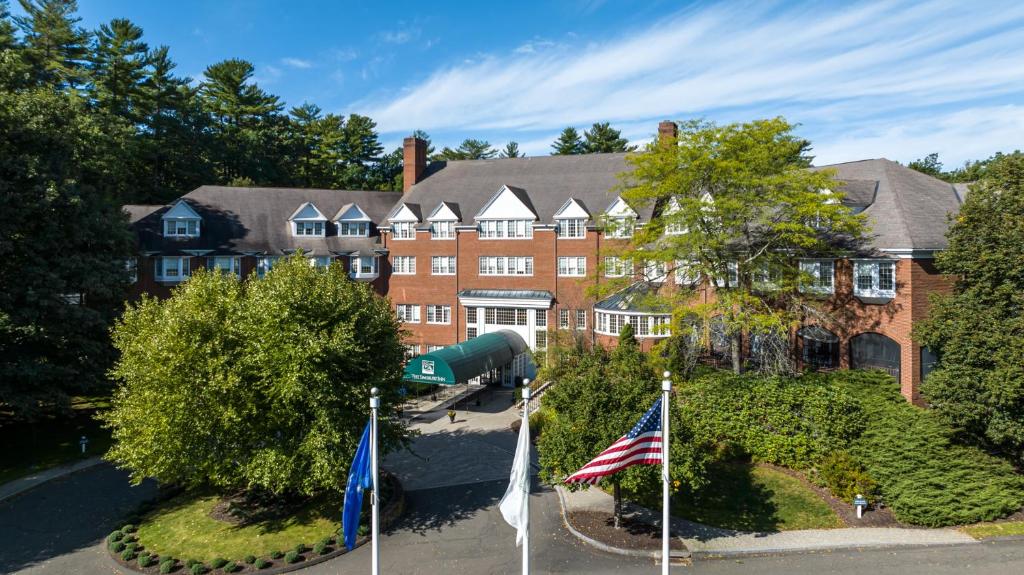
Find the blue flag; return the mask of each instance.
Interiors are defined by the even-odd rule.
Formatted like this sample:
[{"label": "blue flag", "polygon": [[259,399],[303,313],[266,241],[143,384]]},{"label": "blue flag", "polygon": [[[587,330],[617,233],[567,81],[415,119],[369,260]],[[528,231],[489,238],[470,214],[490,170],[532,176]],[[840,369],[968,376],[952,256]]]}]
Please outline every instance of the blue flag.
[{"label": "blue flag", "polygon": [[343,538],[347,549],[351,551],[354,547],[357,535],[362,506],[364,489],[372,487],[372,477],[370,443],[371,425],[368,421],[363,433],[350,468],[346,487],[342,514],[343,532]]}]

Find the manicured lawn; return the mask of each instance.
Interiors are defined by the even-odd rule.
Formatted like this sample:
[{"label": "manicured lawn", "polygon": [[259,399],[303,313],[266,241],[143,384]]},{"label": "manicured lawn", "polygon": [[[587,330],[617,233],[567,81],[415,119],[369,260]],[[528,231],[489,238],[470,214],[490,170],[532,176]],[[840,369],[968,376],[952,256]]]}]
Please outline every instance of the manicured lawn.
[{"label": "manicured lawn", "polygon": [[152,553],[182,559],[195,559],[206,562],[219,557],[239,561],[249,554],[257,556],[266,555],[276,550],[287,551],[300,543],[311,545],[323,538],[333,534],[340,528],[341,506],[340,501],[315,500],[292,516],[284,519],[262,521],[239,526],[211,518],[210,512],[220,499],[215,495],[200,495],[188,493],[166,502],[143,518],[138,528],[139,541]]},{"label": "manicured lawn", "polygon": [[[110,431],[100,427],[100,423],[93,418],[96,410],[107,407],[107,398],[84,397],[73,400],[73,415],[48,417],[32,423],[10,423],[0,425],[0,484],[43,469],[76,461],[85,458],[103,454],[110,446]],[[89,440],[85,455],[81,453],[79,440],[84,434]]]},{"label": "manicured lawn", "polygon": [[1024,521],[1007,521],[1009,522],[985,523],[981,523],[964,527],[960,530],[977,539],[1006,536],[1020,536],[1024,535]]},{"label": "manicured lawn", "polygon": [[709,525],[744,531],[773,531],[841,527],[842,523],[826,502],[799,480],[772,468],[739,463],[722,463],[709,468],[709,484],[698,493],[685,492],[672,498],[673,515]]}]

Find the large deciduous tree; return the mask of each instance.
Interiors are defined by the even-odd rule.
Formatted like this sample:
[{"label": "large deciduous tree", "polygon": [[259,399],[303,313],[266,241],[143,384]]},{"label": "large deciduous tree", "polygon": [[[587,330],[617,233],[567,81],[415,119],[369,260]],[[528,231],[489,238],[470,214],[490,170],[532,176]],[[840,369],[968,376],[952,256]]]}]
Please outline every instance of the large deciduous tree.
[{"label": "large deciduous tree", "polygon": [[[404,356],[397,319],[386,300],[374,294],[368,285],[351,281],[338,264],[325,269],[312,268],[304,257],[296,256],[276,264],[264,279],[252,279],[243,284],[231,276],[199,271],[167,300],[145,299],[130,308],[114,328],[114,342],[121,355],[111,374],[119,383],[111,411],[103,417],[113,430],[114,444],[107,458],[130,471],[134,482],[148,477],[189,486],[209,485],[222,490],[246,489],[305,494],[344,490],[346,472],[369,415],[368,400],[373,386],[382,390],[382,413],[389,414],[400,399],[398,391]],[[381,418],[382,453],[399,446],[405,435],[404,426],[394,419]]]},{"label": "large deciduous tree", "polygon": [[[696,335],[709,334],[712,323],[730,342],[733,370],[742,371],[741,344],[743,335],[757,335],[764,341],[787,341],[789,329],[811,307],[797,287],[801,279],[798,257],[836,257],[851,253],[863,237],[864,221],[841,204],[841,188],[830,172],[807,170],[809,143],[793,134],[791,125],[779,117],[742,124],[721,125],[697,121],[681,124],[677,140],[655,142],[628,160],[636,168],[627,178],[622,196],[632,207],[655,206],[651,222],[637,229],[618,255],[656,273],[644,273],[649,283],[648,297],[673,307],[677,332],[689,329],[687,322],[696,317]],[[683,283],[675,292],[658,288],[665,273]],[[718,285],[714,297],[706,303],[694,297],[696,290]],[[622,283],[608,282],[606,289],[621,289]],[[634,223],[609,221],[610,228]]]},{"label": "large deciduous tree", "polygon": [[1024,184],[1024,154],[1018,152],[996,158],[988,165],[984,177],[973,186],[947,234],[950,247],[936,256],[939,269],[957,278],[954,293],[936,297],[929,318],[915,328],[915,338],[939,356],[938,365],[922,383],[922,391],[933,408],[972,441],[1010,453],[1020,462],[1024,459],[1024,315]]}]

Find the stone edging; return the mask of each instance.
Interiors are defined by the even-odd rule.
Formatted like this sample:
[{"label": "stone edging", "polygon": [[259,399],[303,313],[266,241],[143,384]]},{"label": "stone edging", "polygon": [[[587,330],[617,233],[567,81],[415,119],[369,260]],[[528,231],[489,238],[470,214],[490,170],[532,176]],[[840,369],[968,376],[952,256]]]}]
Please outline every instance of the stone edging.
[{"label": "stone edging", "polygon": [[[99,455],[70,464],[61,465],[43,470],[35,474],[34,479],[31,474],[14,479],[0,486],[0,503],[13,499],[33,490],[51,481],[69,476],[95,467],[105,462]],[[24,481],[28,483],[22,487],[12,488],[10,492],[3,493],[10,486]]]},{"label": "stone edging", "polygon": [[[569,517],[564,492],[561,488],[556,486],[555,491],[558,493],[563,523],[571,534],[585,543],[603,551],[619,555],[659,559],[661,558],[661,550],[651,551],[621,548],[600,542],[582,533],[574,527]],[[670,559],[683,559],[691,557],[691,551],[670,550]]]},{"label": "stone edging", "polygon": [[[339,540],[338,548],[328,554],[318,555],[306,560],[292,564],[284,564],[280,566],[268,569],[241,571],[242,575],[249,573],[257,573],[261,575],[276,575],[293,572],[320,564],[351,552]],[[395,523],[404,511],[404,489],[396,476],[388,474],[393,484],[395,497],[381,510],[380,519],[380,528],[382,532]],[[159,562],[144,570],[139,569],[135,562],[129,563],[124,561],[109,549],[106,536],[103,540],[104,550],[110,564],[136,574],[145,575],[152,573],[158,573]],[[369,536],[358,536],[353,551],[371,540]],[[182,575],[187,575],[187,570],[183,567],[174,572]],[[208,572],[216,574],[217,570],[212,570]],[[284,561],[282,558],[274,561]],[[243,569],[249,565],[243,565]]]}]

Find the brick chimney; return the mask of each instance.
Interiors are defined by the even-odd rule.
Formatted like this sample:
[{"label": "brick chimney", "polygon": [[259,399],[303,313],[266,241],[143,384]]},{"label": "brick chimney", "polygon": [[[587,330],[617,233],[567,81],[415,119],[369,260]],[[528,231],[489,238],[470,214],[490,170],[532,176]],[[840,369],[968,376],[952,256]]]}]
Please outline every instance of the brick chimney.
[{"label": "brick chimney", "polygon": [[412,186],[421,180],[425,171],[427,163],[427,141],[414,137],[405,137],[403,144],[403,193],[407,192]]},{"label": "brick chimney", "polygon": [[658,139],[659,143],[663,143],[674,140],[676,139],[678,135],[677,126],[675,122],[667,120],[659,122],[658,129]]}]

